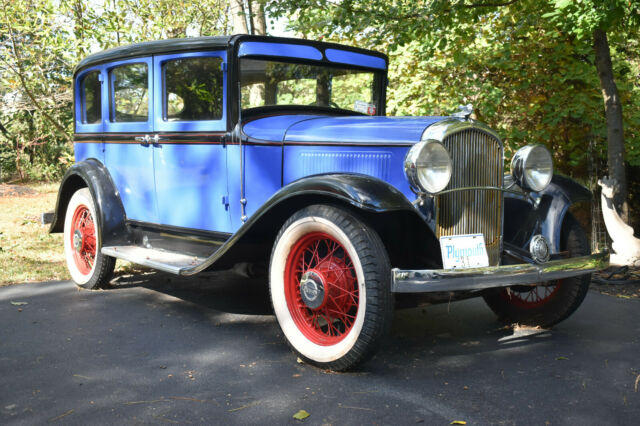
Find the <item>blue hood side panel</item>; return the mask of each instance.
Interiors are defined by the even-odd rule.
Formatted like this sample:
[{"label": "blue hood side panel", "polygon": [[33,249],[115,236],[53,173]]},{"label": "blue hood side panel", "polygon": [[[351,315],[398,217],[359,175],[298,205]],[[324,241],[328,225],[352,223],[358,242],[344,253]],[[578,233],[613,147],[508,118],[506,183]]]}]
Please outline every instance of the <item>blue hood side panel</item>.
[{"label": "blue hood side panel", "polygon": [[316,115],[301,115],[280,115],[262,118],[248,122],[243,126],[243,130],[246,135],[252,138],[265,141],[278,142],[282,142],[286,131],[289,127],[299,121],[320,117]]},{"label": "blue hood side panel", "polygon": [[304,143],[313,142],[331,144],[411,145],[419,141],[425,129],[432,124],[442,120],[447,117],[401,117],[367,116],[332,117],[313,115],[279,115],[252,120],[243,127],[244,133],[250,137],[266,141],[292,143],[300,142]]}]

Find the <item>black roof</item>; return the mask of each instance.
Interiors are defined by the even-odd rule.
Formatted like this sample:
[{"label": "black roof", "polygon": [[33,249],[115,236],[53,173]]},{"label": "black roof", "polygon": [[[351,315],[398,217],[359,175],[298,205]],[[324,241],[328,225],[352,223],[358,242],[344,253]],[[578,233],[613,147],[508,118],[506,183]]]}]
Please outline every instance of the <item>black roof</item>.
[{"label": "black roof", "polygon": [[90,55],[83,59],[76,67],[74,73],[83,68],[100,63],[108,62],[113,60],[124,59],[151,54],[166,53],[177,51],[201,50],[225,48],[229,46],[230,41],[233,36],[216,36],[214,37],[201,37],[191,38],[169,39],[145,42],[116,47]]},{"label": "black roof", "polygon": [[388,62],[387,56],[378,52],[338,44],[291,38],[240,34],[223,36],[182,38],[151,41],[116,47],[87,56],[75,67],[74,74],[86,67],[106,62],[148,55],[193,50],[208,50],[226,48],[230,46],[240,39],[246,39],[275,42],[313,45],[322,48],[333,47],[382,57]]}]

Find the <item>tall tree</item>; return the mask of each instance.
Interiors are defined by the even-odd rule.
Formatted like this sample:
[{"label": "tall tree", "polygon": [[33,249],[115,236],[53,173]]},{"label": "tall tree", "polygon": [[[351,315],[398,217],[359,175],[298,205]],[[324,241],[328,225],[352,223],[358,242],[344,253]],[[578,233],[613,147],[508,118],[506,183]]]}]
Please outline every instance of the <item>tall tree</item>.
[{"label": "tall tree", "polygon": [[71,136],[73,130],[72,113],[72,76],[75,65],[87,54],[117,45],[161,38],[226,34],[230,31],[228,0],[183,0],[178,3],[168,0],[99,0],[88,2],[76,0],[0,0],[0,168],[5,174],[16,172],[22,178],[57,178],[72,159]]},{"label": "tall tree", "polygon": [[579,2],[570,0],[554,0],[555,10],[545,15],[556,23],[567,32],[573,35],[580,41],[592,43],[595,57],[595,65],[599,77],[602,94],[607,125],[608,155],[608,166],[610,177],[615,178],[619,186],[617,192],[614,196],[614,203],[619,210],[623,219],[628,222],[627,182],[625,164],[625,144],[622,105],[615,80],[608,34],[614,37],[623,37],[629,33],[628,27],[640,25],[640,4],[626,0],[583,0]]}]

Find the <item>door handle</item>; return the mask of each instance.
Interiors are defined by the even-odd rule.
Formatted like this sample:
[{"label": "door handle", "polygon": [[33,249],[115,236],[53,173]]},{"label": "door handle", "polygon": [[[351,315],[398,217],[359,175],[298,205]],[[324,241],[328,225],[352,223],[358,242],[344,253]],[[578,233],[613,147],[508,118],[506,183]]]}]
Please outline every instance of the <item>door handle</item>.
[{"label": "door handle", "polygon": [[146,136],[136,136],[134,139],[139,142],[140,142],[140,144],[144,146],[148,146],[149,144],[150,139],[149,135],[144,135]]},{"label": "door handle", "polygon": [[160,141],[166,140],[166,138],[163,138],[158,135],[159,134],[154,134],[153,138],[151,139],[154,146],[160,146]]}]

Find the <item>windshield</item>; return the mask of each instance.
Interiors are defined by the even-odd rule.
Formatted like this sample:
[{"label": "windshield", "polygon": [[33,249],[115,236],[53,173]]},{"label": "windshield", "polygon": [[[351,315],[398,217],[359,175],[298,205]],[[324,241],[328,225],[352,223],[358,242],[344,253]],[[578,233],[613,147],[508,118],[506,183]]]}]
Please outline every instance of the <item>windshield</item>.
[{"label": "windshield", "polygon": [[352,69],[321,65],[313,65],[244,58],[240,60],[241,104],[243,109],[276,105],[316,106],[349,110],[371,115],[377,114],[380,97],[380,74],[369,70]]}]

